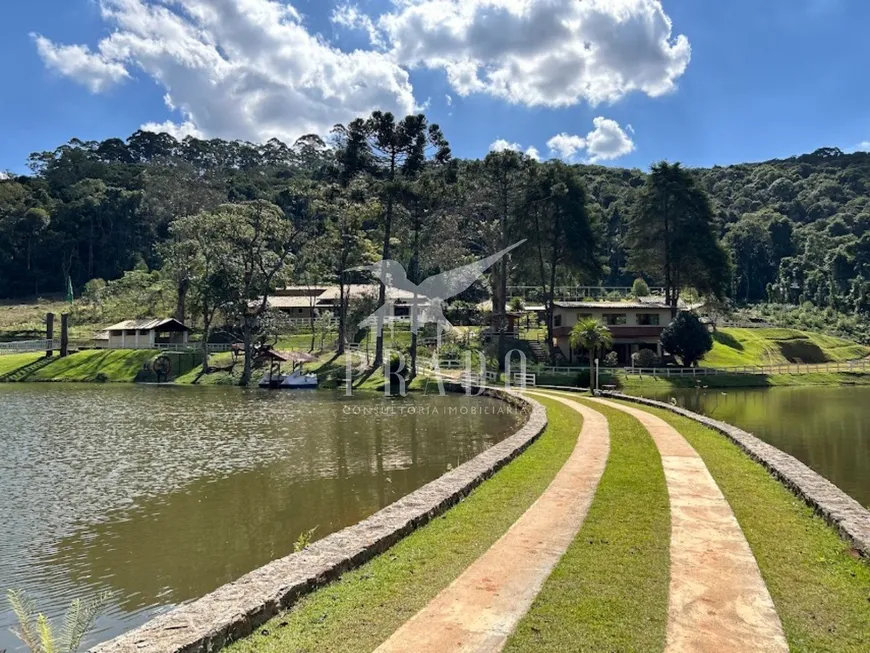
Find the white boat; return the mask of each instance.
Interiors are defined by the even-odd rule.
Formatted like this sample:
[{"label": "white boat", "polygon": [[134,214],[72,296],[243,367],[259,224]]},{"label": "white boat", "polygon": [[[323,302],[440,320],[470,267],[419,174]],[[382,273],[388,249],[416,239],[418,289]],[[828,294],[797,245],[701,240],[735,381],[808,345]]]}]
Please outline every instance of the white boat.
[{"label": "white boat", "polygon": [[304,372],[300,370],[296,370],[288,374],[278,372],[273,374],[271,371],[266,373],[259,382],[260,388],[290,389],[301,388],[311,388],[316,389],[318,386],[318,379],[316,375]]}]

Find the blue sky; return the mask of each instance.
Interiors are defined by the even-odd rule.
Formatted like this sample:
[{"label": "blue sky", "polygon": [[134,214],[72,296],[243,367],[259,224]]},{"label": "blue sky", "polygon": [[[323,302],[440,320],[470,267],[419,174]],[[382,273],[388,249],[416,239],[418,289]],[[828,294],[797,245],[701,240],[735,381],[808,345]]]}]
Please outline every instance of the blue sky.
[{"label": "blue sky", "polygon": [[380,107],[402,113],[424,105],[431,119],[441,124],[458,157],[480,157],[493,147],[515,147],[539,156],[643,168],[662,158],[700,167],[784,157],[831,145],[846,150],[870,147],[870,87],[868,80],[870,4],[861,0],[622,0],[539,0],[533,10],[519,0],[397,0],[361,0],[355,4],[325,0],[295,0],[287,5],[268,0],[5,0],[0,29],[0,125],[0,168],[24,173],[29,152],[54,148],[71,138],[125,137],[145,124],[200,136],[265,140],[274,135],[287,141]]}]

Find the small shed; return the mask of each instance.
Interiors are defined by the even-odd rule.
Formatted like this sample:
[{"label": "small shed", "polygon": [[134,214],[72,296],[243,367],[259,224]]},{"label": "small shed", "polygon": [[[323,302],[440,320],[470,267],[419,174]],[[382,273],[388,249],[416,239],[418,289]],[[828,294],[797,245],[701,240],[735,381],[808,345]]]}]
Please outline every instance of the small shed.
[{"label": "small shed", "polygon": [[174,345],[185,346],[189,343],[190,328],[174,318],[159,319],[127,320],[106,328],[105,333],[108,339],[107,345],[108,349],[147,349]]}]

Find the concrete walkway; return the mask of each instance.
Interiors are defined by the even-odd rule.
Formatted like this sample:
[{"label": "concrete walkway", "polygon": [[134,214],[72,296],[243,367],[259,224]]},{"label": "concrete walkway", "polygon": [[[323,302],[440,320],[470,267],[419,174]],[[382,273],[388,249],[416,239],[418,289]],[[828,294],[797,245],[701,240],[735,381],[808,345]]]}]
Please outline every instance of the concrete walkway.
[{"label": "concrete walkway", "polygon": [[620,410],[637,418],[650,433],[660,452],[670,499],[671,521],[669,608],[665,651],[669,653],[775,653],[788,651],[788,646],[775,608],[746,539],[731,509],[699,455],[679,432],[662,419],[643,410],[596,398],[589,400]]},{"label": "concrete walkway", "polygon": [[487,652],[500,651],[521,618],[528,610],[552,570],[580,530],[606,465],[610,446],[608,424],[603,415],[570,399],[547,396],[569,406],[583,415],[583,426],[572,454],[546,490],[500,539],[425,607],[395,632],[377,651],[381,652],[411,653]]}]

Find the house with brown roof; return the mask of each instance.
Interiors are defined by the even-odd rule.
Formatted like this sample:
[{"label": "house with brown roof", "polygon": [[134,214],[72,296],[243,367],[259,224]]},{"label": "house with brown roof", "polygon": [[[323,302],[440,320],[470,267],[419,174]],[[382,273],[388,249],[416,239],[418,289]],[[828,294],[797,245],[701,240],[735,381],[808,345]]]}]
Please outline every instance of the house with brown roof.
[{"label": "house with brown roof", "polygon": [[[607,326],[613,336],[613,346],[612,350],[616,352],[621,364],[630,364],[632,354],[642,349],[650,349],[662,357],[663,353],[659,340],[663,330],[672,320],[671,307],[659,297],[649,297],[625,302],[615,301],[554,301],[554,343],[568,362],[579,362],[579,354],[570,348],[570,333],[575,324],[584,319],[591,317],[600,321]],[[680,310],[694,310],[702,306],[681,303]]]}]

